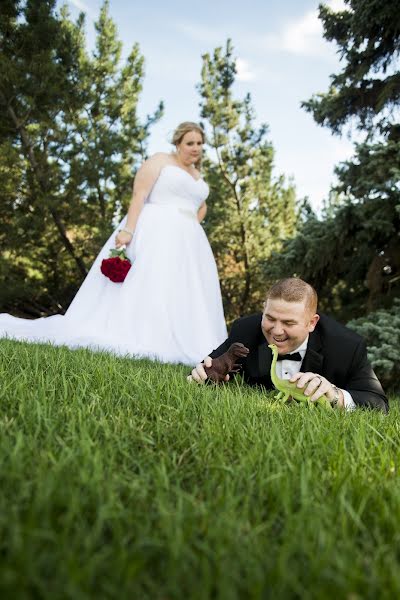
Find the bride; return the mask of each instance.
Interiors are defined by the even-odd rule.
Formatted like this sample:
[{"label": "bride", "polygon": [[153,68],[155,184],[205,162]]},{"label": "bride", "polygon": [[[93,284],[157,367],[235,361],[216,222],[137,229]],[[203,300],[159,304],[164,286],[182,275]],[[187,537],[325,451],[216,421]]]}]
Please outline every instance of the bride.
[{"label": "bride", "polygon": [[[59,315],[33,320],[17,318],[7,314],[0,314],[0,336],[27,341],[47,342],[72,348],[88,347],[94,350],[105,350],[120,355],[152,358],[160,361],[192,365],[200,361],[211,349],[219,346],[227,336],[216,264],[207,238],[200,224],[206,213],[206,200],[209,190],[199,171],[204,140],[203,130],[195,123],[185,121],[176,128],[172,141],[177,151],[170,153],[158,153],[143,163],[135,178],[132,198],[127,215],[102,249],[65,315]],[[113,283],[100,272],[102,259],[109,257],[110,248],[125,246],[132,266],[123,283]]]}]

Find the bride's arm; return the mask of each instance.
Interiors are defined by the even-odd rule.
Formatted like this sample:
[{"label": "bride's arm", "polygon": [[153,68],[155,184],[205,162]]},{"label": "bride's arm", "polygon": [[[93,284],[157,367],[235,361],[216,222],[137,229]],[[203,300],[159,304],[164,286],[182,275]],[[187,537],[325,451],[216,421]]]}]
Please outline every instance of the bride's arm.
[{"label": "bride's arm", "polygon": [[127,221],[125,227],[116,235],[115,242],[117,248],[122,245],[129,244],[133,236],[134,231],[136,227],[137,221],[146,199],[159,176],[162,167],[165,163],[165,156],[160,152],[144,162],[138,171],[134,180],[132,196],[127,215]]},{"label": "bride's arm", "polygon": [[200,223],[203,221],[206,215],[207,211],[207,207],[206,202],[202,202],[204,203],[199,207],[197,215],[198,221]]}]

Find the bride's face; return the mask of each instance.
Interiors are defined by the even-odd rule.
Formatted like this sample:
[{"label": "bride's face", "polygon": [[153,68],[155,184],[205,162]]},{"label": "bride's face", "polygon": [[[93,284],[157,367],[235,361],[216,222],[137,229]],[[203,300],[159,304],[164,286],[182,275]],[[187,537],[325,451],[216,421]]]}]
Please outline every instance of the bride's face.
[{"label": "bride's face", "polygon": [[183,137],[181,141],[177,146],[178,155],[180,160],[186,165],[190,165],[196,163],[200,157],[202,153],[203,145],[203,139],[201,135],[198,131],[191,131],[186,133]]}]

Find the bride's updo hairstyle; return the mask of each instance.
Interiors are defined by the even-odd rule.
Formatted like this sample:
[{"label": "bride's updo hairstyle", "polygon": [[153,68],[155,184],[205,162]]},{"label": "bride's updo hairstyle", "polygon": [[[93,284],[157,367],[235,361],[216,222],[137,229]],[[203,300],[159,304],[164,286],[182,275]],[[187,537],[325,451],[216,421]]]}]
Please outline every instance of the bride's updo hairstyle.
[{"label": "bride's updo hairstyle", "polygon": [[[177,147],[181,142],[184,136],[188,133],[194,131],[198,132],[202,138],[202,142],[205,143],[205,134],[203,130],[200,125],[194,122],[187,121],[182,123],[178,125],[174,132],[172,139],[172,143]],[[195,167],[200,170],[202,161],[201,156],[198,161],[195,163]]]}]

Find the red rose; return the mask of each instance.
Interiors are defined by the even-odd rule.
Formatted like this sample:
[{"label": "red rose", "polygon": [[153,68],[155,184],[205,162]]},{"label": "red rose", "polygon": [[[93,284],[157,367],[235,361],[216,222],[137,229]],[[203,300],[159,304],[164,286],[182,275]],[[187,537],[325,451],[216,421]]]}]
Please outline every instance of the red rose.
[{"label": "red rose", "polygon": [[127,259],[122,259],[117,256],[106,259],[103,259],[101,265],[101,272],[112,281],[118,283],[123,282],[125,278],[131,267],[131,262]]}]

